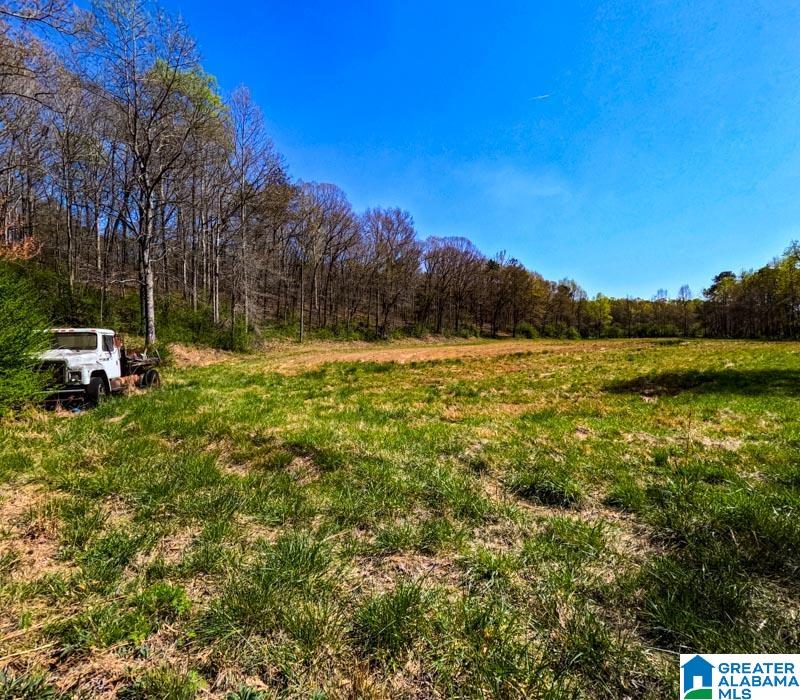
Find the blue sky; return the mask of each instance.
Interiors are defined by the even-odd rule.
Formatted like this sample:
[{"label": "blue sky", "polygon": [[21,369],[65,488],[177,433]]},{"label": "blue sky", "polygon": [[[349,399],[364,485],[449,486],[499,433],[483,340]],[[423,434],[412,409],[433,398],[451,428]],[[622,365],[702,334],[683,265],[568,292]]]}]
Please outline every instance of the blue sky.
[{"label": "blue sky", "polygon": [[411,212],[421,235],[464,235],[490,255],[502,249],[549,278],[573,277],[589,292],[650,297],[662,286],[673,296],[684,282],[698,295],[718,270],[757,267],[781,252],[800,229],[800,3],[682,0],[633,2],[427,1],[397,0],[330,2],[162,0],[165,8],[182,13],[201,48],[205,66],[226,92],[246,83],[263,110],[277,148],[285,155],[292,177],[340,184],[358,210],[374,205],[399,206]]}]

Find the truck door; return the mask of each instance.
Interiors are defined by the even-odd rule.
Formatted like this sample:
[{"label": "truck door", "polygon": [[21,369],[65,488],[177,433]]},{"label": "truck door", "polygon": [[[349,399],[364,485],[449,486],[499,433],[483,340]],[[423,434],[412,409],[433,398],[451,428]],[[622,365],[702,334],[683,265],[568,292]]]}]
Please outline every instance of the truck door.
[{"label": "truck door", "polygon": [[121,377],[120,356],[120,351],[114,341],[114,335],[110,334],[101,334],[101,341],[100,364],[104,369],[109,380]]}]

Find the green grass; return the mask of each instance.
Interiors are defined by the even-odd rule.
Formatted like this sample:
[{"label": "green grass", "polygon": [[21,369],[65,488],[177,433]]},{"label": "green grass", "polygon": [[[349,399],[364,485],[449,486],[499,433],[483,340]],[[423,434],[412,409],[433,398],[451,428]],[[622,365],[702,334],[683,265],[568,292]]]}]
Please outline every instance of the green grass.
[{"label": "green grass", "polygon": [[228,698],[437,696],[450,697],[660,697],[677,695],[677,652],[800,652],[800,471],[800,345],[787,343],[606,341],[559,346],[531,340],[530,351],[507,356],[420,362],[331,364],[295,374],[279,374],[273,358],[252,356],[227,364],[169,371],[163,390],[119,399],[74,417],[34,411],[6,420],[0,428],[0,536],[0,656],[11,659],[0,680],[0,697],[56,697],[67,671],[78,672],[77,693],[117,686],[122,697],[190,698],[207,691]]}]

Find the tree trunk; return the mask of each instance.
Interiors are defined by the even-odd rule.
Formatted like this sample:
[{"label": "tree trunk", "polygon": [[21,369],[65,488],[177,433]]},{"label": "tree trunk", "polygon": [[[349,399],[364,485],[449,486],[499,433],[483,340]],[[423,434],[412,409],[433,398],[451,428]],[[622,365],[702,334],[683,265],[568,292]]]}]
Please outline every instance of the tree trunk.
[{"label": "tree trunk", "polygon": [[220,284],[220,270],[219,247],[219,229],[217,225],[212,234],[213,241],[212,250],[212,281],[211,285],[213,317],[214,323],[217,324],[220,322],[220,302],[219,298]]},{"label": "tree trunk", "polygon": [[241,211],[242,223],[242,296],[244,325],[246,330],[249,329],[250,315],[249,281],[248,276],[248,250],[247,241],[246,206],[243,202]]},{"label": "tree trunk", "polygon": [[146,346],[149,347],[155,344],[156,340],[154,277],[152,258],[152,243],[153,229],[155,216],[152,193],[147,195],[144,209],[140,209],[140,219],[143,227],[138,238],[139,250],[139,265],[141,312],[143,329]]},{"label": "tree trunk", "polygon": [[145,342],[148,347],[152,346],[156,341],[155,309],[154,294],[154,278],[150,244],[146,237],[142,237],[139,242],[140,256],[140,284],[142,288],[142,310]]},{"label": "tree trunk", "polygon": [[304,339],[304,277],[304,265],[301,261],[300,270],[300,342],[302,343]]},{"label": "tree trunk", "polygon": [[67,248],[67,267],[69,291],[71,298],[74,289],[75,275],[74,265],[75,257],[74,225],[72,206],[72,190],[71,183],[68,178],[66,166],[63,167],[63,175],[66,188],[65,204],[66,208]]}]

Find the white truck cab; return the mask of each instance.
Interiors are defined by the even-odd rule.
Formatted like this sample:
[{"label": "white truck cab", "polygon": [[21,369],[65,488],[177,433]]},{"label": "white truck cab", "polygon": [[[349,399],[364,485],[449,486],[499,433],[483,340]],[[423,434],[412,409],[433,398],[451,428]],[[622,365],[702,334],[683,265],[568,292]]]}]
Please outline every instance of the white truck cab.
[{"label": "white truck cab", "polygon": [[121,389],[123,352],[122,347],[114,331],[107,329],[85,328],[56,328],[47,331],[51,338],[51,349],[40,355],[42,369],[52,373],[52,387],[57,399],[75,397],[84,394],[92,403],[97,403],[112,392]]}]

